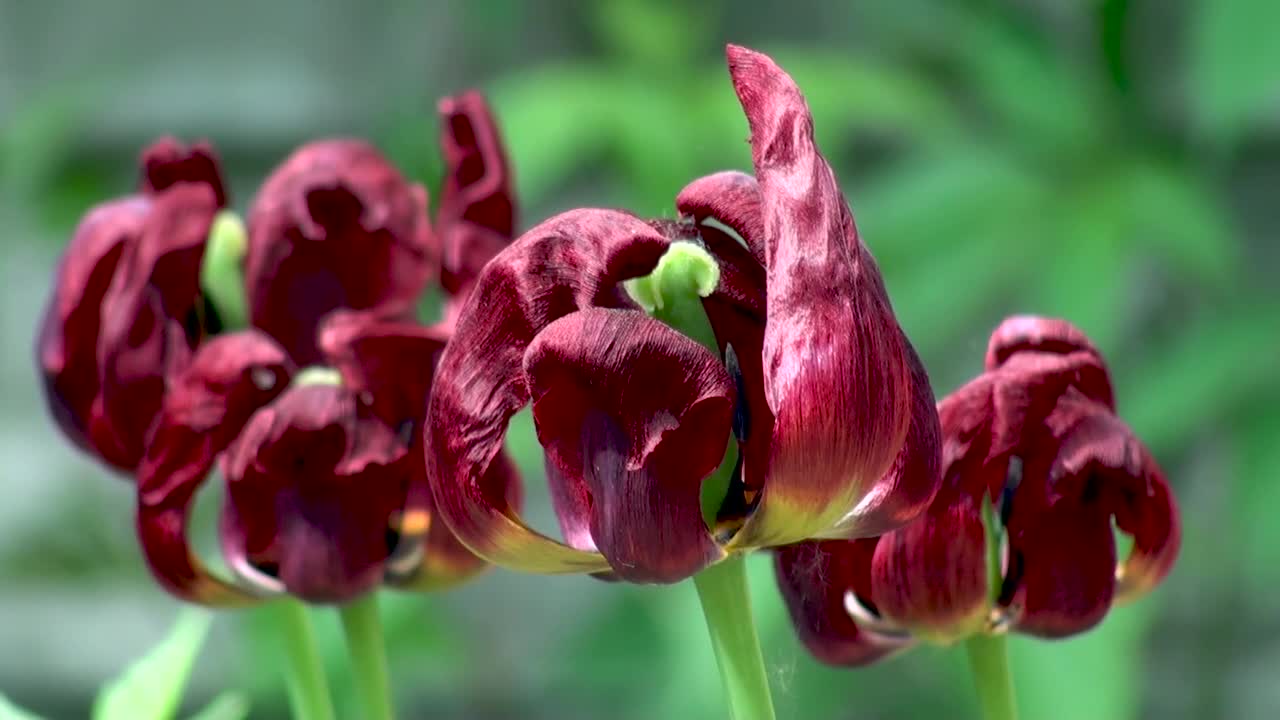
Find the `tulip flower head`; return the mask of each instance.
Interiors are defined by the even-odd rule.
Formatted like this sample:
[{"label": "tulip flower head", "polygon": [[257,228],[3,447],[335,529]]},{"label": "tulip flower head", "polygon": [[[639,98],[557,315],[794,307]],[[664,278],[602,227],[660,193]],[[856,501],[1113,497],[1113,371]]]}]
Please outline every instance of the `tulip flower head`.
[{"label": "tulip flower head", "polygon": [[[142,194],[98,208],[84,220],[61,267],[40,340],[40,358],[53,411],[69,437],[137,478],[139,537],[149,566],[161,584],[179,597],[208,604],[250,603],[263,595],[288,593],[312,602],[346,602],[385,581],[427,588],[460,580],[483,566],[434,519],[423,466],[422,425],[436,359],[450,336],[451,320],[424,327],[413,319],[418,296],[431,280],[444,284],[451,307],[469,292],[484,261],[510,239],[515,219],[509,171],[489,108],[478,94],[470,93],[441,102],[442,136],[449,173],[446,193],[433,228],[424,187],[409,182],[371,146],[356,140],[324,140],[300,147],[264,181],[244,224],[214,214],[226,200],[215,156],[204,144],[187,150],[167,140],[145,152]],[[213,576],[190,549],[185,525],[194,493],[216,467],[227,485],[219,538],[235,582]],[[202,259],[210,242],[209,259],[230,260],[244,279],[242,301],[251,328],[213,335],[202,286]]]},{"label": "tulip flower head", "polygon": [[[877,538],[799,544],[779,550],[776,561],[779,583],[801,638],[820,659],[839,665],[868,663],[922,639],[951,642],[976,633],[1012,630],[1042,637],[1061,637],[1083,632],[1101,621],[1113,602],[1136,598],[1153,588],[1169,572],[1179,549],[1180,531],[1176,505],[1166,479],[1149,451],[1117,416],[1110,376],[1100,354],[1083,333],[1063,320],[1018,316],[1004,320],[991,337],[983,373],[938,403],[943,443],[942,488],[921,520]],[[1127,557],[1118,558],[1116,530],[1133,540]]]},{"label": "tulip flower head", "polygon": [[[926,373],[895,319],[875,261],[862,243],[830,166],[816,149],[810,113],[794,81],[765,55],[731,45],[727,54],[734,88],[748,120],[755,175],[721,173],[694,181],[677,196],[678,220],[643,220],[622,211],[586,209],[563,213],[533,228],[489,262],[457,318],[456,331],[436,373],[428,421],[429,479],[440,515],[466,546],[491,562],[527,571],[607,573],[632,582],[678,582],[736,551],[820,537],[853,537],[892,530],[925,509],[937,488],[937,418]],[[564,543],[533,531],[501,498],[500,450],[508,419],[524,405],[531,405]]]}]

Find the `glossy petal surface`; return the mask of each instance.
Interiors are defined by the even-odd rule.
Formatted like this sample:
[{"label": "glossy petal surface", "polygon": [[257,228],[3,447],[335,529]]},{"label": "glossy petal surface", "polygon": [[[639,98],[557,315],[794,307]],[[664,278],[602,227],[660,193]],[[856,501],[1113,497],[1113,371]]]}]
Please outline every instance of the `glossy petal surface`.
[{"label": "glossy petal surface", "polygon": [[746,546],[794,542],[839,528],[856,533],[862,503],[893,464],[905,440],[911,419],[911,379],[902,338],[874,261],[861,242],[833,172],[814,144],[812,118],[796,84],[766,56],[731,45],[727,55],[734,86],[750,125],[753,163],[760,190],[768,300],[763,352],[765,392],[774,417],[769,472],[760,504],[734,542]]},{"label": "glossy petal surface", "polygon": [[550,323],[528,348],[525,363],[539,437],[551,463],[581,490],[588,490],[593,542],[620,578],[636,582],[674,582],[686,578],[723,556],[704,523],[700,503],[701,482],[721,464],[730,433],[735,389],[722,363],[703,347],[660,322],[630,310],[586,309]]},{"label": "glossy petal surface", "polygon": [[536,335],[556,319],[588,307],[631,307],[620,286],[621,281],[649,273],[668,246],[668,239],[649,225],[626,213],[603,210],[575,210],[555,217],[535,227],[498,255],[483,271],[473,294],[460,313],[453,338],[437,369],[427,430],[429,435],[428,474],[438,511],[463,543],[483,558],[506,566],[534,572],[601,572],[611,568],[600,554],[574,549],[531,530],[506,504],[503,492],[486,482],[487,470],[500,452],[508,419],[531,399],[523,368],[525,351]]}]

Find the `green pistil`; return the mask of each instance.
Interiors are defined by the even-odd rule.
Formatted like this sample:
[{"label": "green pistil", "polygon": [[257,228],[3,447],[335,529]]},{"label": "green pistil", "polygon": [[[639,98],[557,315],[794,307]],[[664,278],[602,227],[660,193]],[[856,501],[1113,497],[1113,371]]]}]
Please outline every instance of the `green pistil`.
[{"label": "green pistil", "polygon": [[343,384],[342,376],[337,369],[325,366],[309,366],[300,370],[291,383],[296,386],[323,385],[339,386]]},{"label": "green pistil", "polygon": [[[702,306],[702,299],[712,294],[720,281],[720,270],[717,261],[706,249],[692,242],[673,242],[649,275],[626,281],[624,287],[632,299],[650,315],[702,345],[720,359],[721,354],[712,326]],[[730,443],[721,466],[703,482],[701,490],[701,505],[703,517],[709,527],[714,528],[717,514],[727,494],[737,458],[737,446]]]},{"label": "green pistil", "polygon": [[247,250],[247,235],[244,224],[234,212],[224,209],[216,215],[211,227],[200,271],[200,285],[207,297],[216,309],[224,329],[233,330],[247,326],[247,311],[243,272],[243,260]]}]

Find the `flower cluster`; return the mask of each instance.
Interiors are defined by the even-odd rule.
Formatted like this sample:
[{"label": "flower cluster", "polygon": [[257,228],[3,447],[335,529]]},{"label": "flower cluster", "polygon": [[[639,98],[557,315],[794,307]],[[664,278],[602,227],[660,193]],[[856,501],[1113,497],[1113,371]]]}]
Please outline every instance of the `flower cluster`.
[{"label": "flower cluster", "polygon": [[[877,538],[803,543],[780,550],[776,557],[778,580],[802,639],[818,657],[837,664],[859,664],[876,660],[921,638],[949,642],[979,632],[998,632],[1007,628],[1044,637],[1060,637],[1087,630],[1102,619],[1113,601],[1130,599],[1152,588],[1168,573],[1179,549],[1180,531],[1174,498],[1152,455],[1117,416],[1110,376],[1098,351],[1081,331],[1062,320],[1017,315],[1004,321],[991,336],[983,373],[938,403],[943,435],[943,487],[921,520]],[[1113,525],[1133,539],[1128,556],[1119,560]]]},{"label": "flower cluster", "polygon": [[[211,604],[244,603],[263,593],[287,592],[311,601],[346,600],[386,580],[429,586],[464,577],[481,566],[433,517],[425,480],[421,428],[436,358],[449,339],[457,306],[469,296],[480,267],[512,238],[515,220],[510,174],[491,114],[482,98],[472,92],[441,102],[442,140],[448,175],[434,225],[428,219],[426,190],[410,183],[372,146],[360,140],[323,140],[300,147],[265,179],[248,214],[247,231],[229,210],[218,161],[208,144],[186,147],[166,138],[143,153],[140,192],[102,205],[86,214],[64,256],[37,344],[51,412],[67,435],[99,459],[137,478],[138,534],[150,568],[162,585],[180,597]],[[221,547],[239,582],[227,582],[210,575],[189,548],[185,525],[194,494],[215,465],[226,480],[226,501],[220,527]],[[218,253],[234,255],[251,327],[227,332],[208,291],[208,265]],[[432,280],[448,294],[444,321],[428,327],[415,321],[417,298]]]},{"label": "flower cluster", "polygon": [[[730,45],[728,71],[749,128],[753,173],[723,172],[695,179],[675,195],[676,218],[644,219],[621,210],[577,209],[553,216],[516,238],[511,175],[491,116],[482,98],[470,93],[441,103],[447,178],[433,223],[424,188],[409,183],[370,145],[349,139],[311,143],[294,153],[263,182],[244,228],[226,208],[227,196],[212,149],[163,140],[144,152],[141,190],[88,212],[67,249],[37,345],[52,415],[74,443],[137,480],[137,529],[148,564],[167,590],[193,601],[228,605],[282,592],[315,602],[344,602],[386,581],[421,588],[461,580],[488,562],[536,573],[586,573],[640,583],[677,583],[750,549],[774,549],[779,584],[801,638],[819,658],[839,665],[870,662],[923,639],[943,642],[1010,629],[1050,638],[1080,632],[1099,622],[1112,604],[1148,591],[1167,574],[1179,549],[1179,521],[1173,496],[1154,458],[1118,416],[1109,371],[1088,337],[1064,320],[1008,318],[992,335],[983,373],[936,404],[927,371],[895,317],[884,282],[814,135],[813,118],[796,82],[765,55]],[[530,406],[563,542],[533,530],[520,516],[521,485],[503,446],[508,421]],[[212,576],[190,550],[186,528],[193,495],[215,467],[227,485],[219,538],[234,582]],[[239,278],[249,329],[230,329],[208,268],[219,252]],[[418,323],[415,303],[431,281],[448,295],[442,321]],[[1133,538],[1127,557],[1118,557],[1116,530]]]}]

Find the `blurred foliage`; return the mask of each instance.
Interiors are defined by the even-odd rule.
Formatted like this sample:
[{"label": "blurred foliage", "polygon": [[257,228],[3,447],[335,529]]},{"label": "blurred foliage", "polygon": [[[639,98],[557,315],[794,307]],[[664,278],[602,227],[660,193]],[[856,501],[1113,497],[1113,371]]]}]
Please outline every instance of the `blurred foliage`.
[{"label": "blurred foliage", "polygon": [[[540,4],[485,0],[439,4],[418,28],[448,61],[392,88],[396,92],[340,121],[308,116],[289,143],[320,133],[370,132],[409,174],[437,189],[440,167],[430,98],[472,83],[489,91],[510,146],[526,227],[556,211],[580,205],[618,205],[644,215],[672,215],[675,194],[691,179],[724,168],[750,168],[747,132],[719,55],[724,41],[741,42],[771,53],[797,78],[813,109],[819,142],[834,165],[904,324],[943,395],[978,370],[987,333],[1006,313],[1033,312],[1069,317],[1095,338],[1113,364],[1122,412],[1161,459],[1183,503],[1185,555],[1165,586],[1148,599],[1113,612],[1101,628],[1071,641],[1012,643],[1023,716],[1051,720],[1274,717],[1280,702],[1272,676],[1280,658],[1280,619],[1270,598],[1280,581],[1280,412],[1280,295],[1276,295],[1276,187],[1280,180],[1280,4],[1266,0],[1094,0],[1078,3],[1000,0],[904,0],[895,3],[803,4],[783,11],[765,2]],[[398,703],[409,717],[716,717],[720,689],[692,588],[637,588],[577,578],[532,578],[496,571],[458,591],[431,597],[392,596],[384,605]],[[137,146],[153,135],[197,129],[219,142],[243,204],[259,176],[289,150],[276,131],[254,134],[251,121],[225,130],[156,118],[107,134],[98,113],[125,102],[141,70],[112,61],[21,92],[0,118],[0,207],[31,235],[4,239],[6,251],[29,243],[45,272],[82,209],[129,186]],[[781,718],[974,717],[977,709],[958,652],[927,647],[859,672],[820,667],[797,646],[763,556],[752,559],[753,592]],[[21,584],[72,594],[110,591],[110,576],[141,586],[145,576],[130,549],[127,487],[84,491],[102,472],[61,463],[67,496],[0,536],[0,565],[7,591]],[[252,697],[253,717],[281,717],[284,697],[270,663],[271,628],[250,613],[235,617],[238,642],[201,661],[211,669],[196,694],[240,687]],[[35,681],[12,664],[0,666],[0,689],[45,715],[90,704],[94,687]],[[519,416],[510,439],[543,527],[553,527],[540,485],[541,462],[528,416]],[[319,633],[340,702],[351,708],[336,619],[324,616]],[[380,31],[420,17],[400,3],[359,35],[372,47]],[[337,2],[290,20],[343,33]],[[164,45],[189,68],[234,50],[189,51]],[[25,353],[31,326],[4,328],[6,344]],[[267,104],[236,108],[245,118],[281,116]],[[134,3],[130,11],[142,38],[150,5]],[[359,46],[331,45],[341,61],[358,62]],[[64,454],[62,440],[48,430],[39,443]],[[5,426],[39,405],[32,395]],[[24,493],[21,478],[4,486],[6,496]],[[196,89],[189,110],[208,105]],[[138,41],[121,34],[107,48]]]}]

